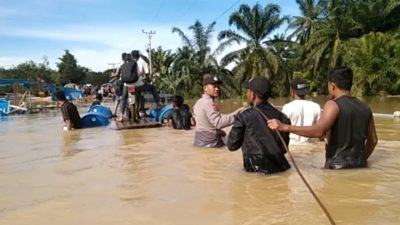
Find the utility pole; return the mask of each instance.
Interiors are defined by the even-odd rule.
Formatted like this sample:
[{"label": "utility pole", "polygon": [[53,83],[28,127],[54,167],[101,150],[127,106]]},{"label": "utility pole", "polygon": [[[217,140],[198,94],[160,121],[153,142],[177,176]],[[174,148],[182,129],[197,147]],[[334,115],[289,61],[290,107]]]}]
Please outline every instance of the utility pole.
[{"label": "utility pole", "polygon": [[149,68],[150,76],[152,76],[152,66],[151,51],[151,39],[153,34],[154,36],[155,32],[156,31],[151,30],[147,32],[142,29],[142,33],[146,34],[147,38],[148,36],[149,42],[149,49],[148,53],[149,61]]},{"label": "utility pole", "polygon": [[112,66],[112,69],[115,70],[116,66],[117,65],[120,63],[115,63],[111,62],[106,64],[110,65],[108,66]]}]

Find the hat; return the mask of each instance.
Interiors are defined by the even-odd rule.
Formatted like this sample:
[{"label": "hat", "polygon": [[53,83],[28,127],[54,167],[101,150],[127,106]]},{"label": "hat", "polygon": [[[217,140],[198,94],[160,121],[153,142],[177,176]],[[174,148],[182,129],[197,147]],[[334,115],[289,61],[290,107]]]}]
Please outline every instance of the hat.
[{"label": "hat", "polygon": [[218,84],[222,85],[223,83],[218,77],[214,75],[206,74],[203,78],[202,85],[213,84]]},{"label": "hat", "polygon": [[294,91],[295,89],[296,94],[302,96],[307,95],[309,91],[307,83],[305,79],[298,77],[294,77],[291,82],[291,87]]},{"label": "hat", "polygon": [[264,99],[268,99],[270,96],[271,85],[269,80],[265,77],[258,76],[253,78],[248,81],[243,83],[242,86],[244,88],[252,90],[255,94]]}]

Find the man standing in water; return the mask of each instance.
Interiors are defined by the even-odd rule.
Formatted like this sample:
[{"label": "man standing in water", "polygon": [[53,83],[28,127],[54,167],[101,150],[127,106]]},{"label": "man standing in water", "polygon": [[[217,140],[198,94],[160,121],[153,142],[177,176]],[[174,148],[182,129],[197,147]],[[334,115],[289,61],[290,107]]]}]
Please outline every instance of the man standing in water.
[{"label": "man standing in water", "polygon": [[[290,87],[290,93],[293,99],[290,103],[285,104],[282,109],[282,111],[290,120],[292,125],[299,126],[310,126],[314,124],[319,120],[320,116],[321,110],[320,106],[316,103],[305,99],[305,95],[308,94],[308,88],[306,80],[302,78],[298,77],[294,77],[291,82]],[[290,144],[307,144],[312,143],[315,139],[310,138],[301,136],[291,133],[290,136]]]},{"label": "man standing in water", "polygon": [[[242,147],[243,157],[243,165],[245,170],[249,172],[259,172],[268,174],[285,171],[290,168],[290,166],[284,155],[286,152],[284,145],[280,140],[278,135],[267,126],[265,117],[270,118],[274,118],[286,124],[290,124],[290,120],[282,113],[273,107],[268,101],[270,94],[271,86],[269,80],[264,77],[256,77],[243,85],[247,90],[246,95],[247,101],[252,108],[246,110],[240,113],[237,117],[229,134],[227,146],[232,151],[236,150]],[[281,133],[286,145],[290,142],[288,133]]]},{"label": "man standing in water", "polygon": [[69,131],[69,130],[82,128],[80,115],[75,105],[67,100],[64,91],[60,90],[56,92],[56,98],[58,103],[61,104],[61,110],[63,118],[64,122],[65,120],[65,125],[64,130]]},{"label": "man standing in water", "polygon": [[218,106],[215,104],[214,99],[219,96],[220,92],[220,86],[224,83],[216,76],[208,74],[204,75],[202,84],[204,93],[200,99],[195,103],[194,108],[194,115],[196,123],[196,127],[194,141],[194,145],[200,147],[222,147],[224,144],[221,137],[227,135],[220,129],[230,126],[234,121],[234,116],[243,109],[242,107],[230,114],[222,114],[219,110]]},{"label": "man standing in water", "polygon": [[280,131],[289,132],[308,137],[320,137],[326,134],[327,141],[326,146],[326,157],[325,168],[330,169],[358,168],[367,167],[367,159],[372,153],[378,141],[376,133],[374,121],[371,109],[366,105],[351,95],[351,89],[353,78],[353,73],[350,68],[341,66],[333,69],[328,72],[328,90],[333,99],[329,101],[325,104],[321,118],[313,126],[292,126],[283,124],[276,120],[271,120],[267,123],[271,129],[276,129]]}]

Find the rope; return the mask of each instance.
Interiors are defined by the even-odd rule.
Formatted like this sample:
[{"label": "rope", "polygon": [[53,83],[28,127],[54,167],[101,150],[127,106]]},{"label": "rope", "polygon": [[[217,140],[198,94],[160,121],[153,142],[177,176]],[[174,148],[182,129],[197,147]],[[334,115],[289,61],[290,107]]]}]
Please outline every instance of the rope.
[{"label": "rope", "polygon": [[[327,209],[319,198],[313,190],[309,183],[307,181],[298,167],[296,162],[290,151],[286,143],[278,130],[275,130],[280,140],[288,153],[291,160],[295,168],[301,179],[314,198],[317,202],[320,207],[327,217],[330,222],[331,225],[336,225],[335,220],[334,222],[333,218]],[[262,111],[257,108],[254,107],[254,109],[258,112],[259,112],[266,122],[267,122],[270,120]]]}]

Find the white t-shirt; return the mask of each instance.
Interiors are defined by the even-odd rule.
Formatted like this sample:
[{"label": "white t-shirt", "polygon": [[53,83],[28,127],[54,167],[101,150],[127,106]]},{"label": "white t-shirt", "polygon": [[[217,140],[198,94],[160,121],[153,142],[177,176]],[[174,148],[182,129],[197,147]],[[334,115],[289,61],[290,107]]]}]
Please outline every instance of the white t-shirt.
[{"label": "white t-shirt", "polygon": [[[299,126],[310,126],[314,124],[320,118],[321,110],[320,106],[318,104],[308,100],[294,100],[289,103],[283,106],[282,111],[290,120],[292,125]],[[305,137],[290,133],[290,144],[306,144],[311,143],[315,141],[315,139]]]},{"label": "white t-shirt", "polygon": [[139,75],[139,79],[138,80],[135,84],[137,86],[142,86],[144,83],[145,75],[149,73],[149,71],[148,64],[140,57],[137,61],[137,74]]}]

